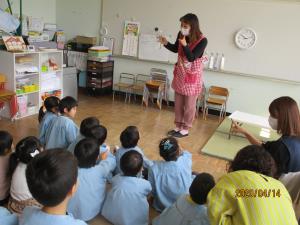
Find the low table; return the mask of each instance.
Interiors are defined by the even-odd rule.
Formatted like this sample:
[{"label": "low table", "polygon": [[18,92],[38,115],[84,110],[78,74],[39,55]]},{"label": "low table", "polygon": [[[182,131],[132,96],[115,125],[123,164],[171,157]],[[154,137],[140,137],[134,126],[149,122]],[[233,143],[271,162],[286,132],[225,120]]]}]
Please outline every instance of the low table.
[{"label": "low table", "polygon": [[230,139],[232,134],[233,134],[232,130],[234,122],[241,126],[244,124],[246,124],[258,127],[259,128],[261,128],[260,135],[260,136],[264,137],[269,138],[271,134],[270,133],[272,128],[270,126],[268,120],[268,118],[260,116],[247,113],[238,111],[234,111],[229,117],[230,120],[231,118],[231,126],[229,130],[229,133],[228,138]]},{"label": "low table", "polygon": [[219,158],[228,160],[232,160],[235,156],[238,151],[244,147],[251,144],[242,134],[231,133],[231,138],[227,138],[232,127],[232,120],[235,121],[236,119],[239,123],[243,123],[243,127],[253,135],[257,138],[265,142],[268,141],[276,140],[281,136],[276,133],[278,132],[266,127],[270,126],[266,122],[266,118],[261,121],[265,121],[264,123],[260,123],[253,121],[246,120],[245,118],[239,118],[235,116],[240,114],[233,114],[233,119],[226,117],[218,127],[215,132],[205,145],[202,147],[201,152],[205,154]]}]

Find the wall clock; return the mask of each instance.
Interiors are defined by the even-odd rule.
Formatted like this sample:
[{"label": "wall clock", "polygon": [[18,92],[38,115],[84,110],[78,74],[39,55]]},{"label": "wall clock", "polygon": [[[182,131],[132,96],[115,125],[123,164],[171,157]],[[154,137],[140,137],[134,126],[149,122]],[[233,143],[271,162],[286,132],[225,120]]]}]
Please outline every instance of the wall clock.
[{"label": "wall clock", "polygon": [[242,28],[236,33],[235,38],[235,44],[241,49],[249,49],[254,47],[257,41],[257,35],[255,31],[253,29],[249,28]]}]

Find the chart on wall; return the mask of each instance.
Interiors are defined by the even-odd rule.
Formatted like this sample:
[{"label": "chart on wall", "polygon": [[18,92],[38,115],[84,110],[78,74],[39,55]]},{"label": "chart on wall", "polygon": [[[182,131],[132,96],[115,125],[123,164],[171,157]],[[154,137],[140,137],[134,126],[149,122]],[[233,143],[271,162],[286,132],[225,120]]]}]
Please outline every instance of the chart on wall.
[{"label": "chart on wall", "polygon": [[122,55],[137,57],[138,47],[138,40],[140,32],[140,24],[139,22],[125,21],[123,36],[123,44]]}]

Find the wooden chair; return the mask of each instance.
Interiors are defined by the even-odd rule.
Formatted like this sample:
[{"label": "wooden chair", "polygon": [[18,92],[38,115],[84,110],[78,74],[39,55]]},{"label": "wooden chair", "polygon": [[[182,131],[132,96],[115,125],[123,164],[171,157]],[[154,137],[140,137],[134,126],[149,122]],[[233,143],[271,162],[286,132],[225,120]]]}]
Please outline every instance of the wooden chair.
[{"label": "wooden chair", "polygon": [[205,120],[208,114],[208,110],[209,108],[218,109],[220,110],[219,118],[219,122],[221,122],[225,117],[226,113],[227,101],[229,96],[229,92],[227,88],[215,86],[211,86],[208,91],[208,93],[207,97],[205,101],[204,111],[203,116]]},{"label": "wooden chair", "polygon": [[[130,89],[132,94],[134,94],[134,97],[136,101],[136,96],[137,94],[141,94],[142,96],[144,89],[144,87],[147,81],[149,81],[151,78],[151,76],[143,74],[137,74],[135,78],[135,80],[134,84]],[[130,99],[130,96],[129,97]]]},{"label": "wooden chair", "polygon": [[127,98],[130,103],[130,92],[129,94],[130,89],[134,84],[135,79],[135,75],[134,74],[126,73],[121,73],[119,78],[119,82],[115,84],[114,83],[113,94],[113,102],[115,97],[115,93],[116,89],[118,91],[125,92],[125,102],[127,102]]},{"label": "wooden chair", "polygon": [[202,91],[199,95],[197,99],[196,106],[196,112],[195,117],[198,118],[199,110],[201,106],[202,110],[203,115],[204,113],[205,101],[206,89],[205,85],[203,83],[202,87]]},{"label": "wooden chair", "polygon": [[145,83],[143,95],[143,102],[142,102],[147,108],[149,99],[150,98],[152,102],[154,101],[154,97],[158,98],[157,99],[156,102],[159,109],[163,108],[162,107],[162,100],[164,100],[168,103],[166,104],[169,105],[168,93],[169,87],[169,80],[167,76],[167,71],[162,69],[152,68],[150,72],[150,75],[151,79]]}]

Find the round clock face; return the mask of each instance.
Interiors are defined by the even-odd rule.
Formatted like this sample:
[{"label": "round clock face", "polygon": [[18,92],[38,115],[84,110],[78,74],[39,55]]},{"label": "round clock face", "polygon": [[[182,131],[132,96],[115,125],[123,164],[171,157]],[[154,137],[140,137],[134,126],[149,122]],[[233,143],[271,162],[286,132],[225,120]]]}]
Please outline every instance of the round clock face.
[{"label": "round clock face", "polygon": [[255,46],[257,40],[257,36],[255,32],[255,31],[249,28],[243,28],[237,32],[235,38],[235,42],[238,47],[242,49],[249,49]]}]

